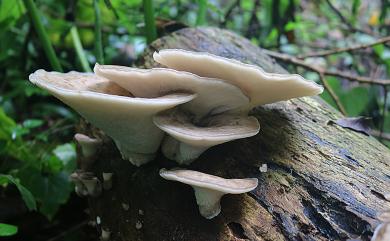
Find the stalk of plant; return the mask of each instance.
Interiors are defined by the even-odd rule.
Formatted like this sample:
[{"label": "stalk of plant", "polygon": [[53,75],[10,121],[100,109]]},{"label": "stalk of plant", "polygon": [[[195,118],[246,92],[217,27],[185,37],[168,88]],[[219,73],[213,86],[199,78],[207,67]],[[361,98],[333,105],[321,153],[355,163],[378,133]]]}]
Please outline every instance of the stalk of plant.
[{"label": "stalk of plant", "polygon": [[77,28],[76,26],[72,26],[70,30],[71,35],[74,47],[76,51],[76,53],[81,64],[82,68],[84,72],[92,72],[92,70],[89,65],[87,60],[85,54],[83,47],[81,43]]},{"label": "stalk of plant", "polygon": [[207,0],[198,0],[198,9],[196,23],[197,26],[204,25],[205,25],[206,21],[207,5]]},{"label": "stalk of plant", "polygon": [[104,64],[103,48],[102,43],[102,39],[101,20],[101,14],[99,4],[99,0],[94,0],[93,3],[95,15],[95,53],[96,61],[100,64]]},{"label": "stalk of plant", "polygon": [[148,45],[149,44],[154,41],[157,37],[157,33],[155,24],[154,13],[153,0],[143,0],[144,15],[145,23],[145,30],[147,41]]},{"label": "stalk of plant", "polygon": [[55,53],[51,42],[45,30],[41,21],[39,12],[33,0],[23,0],[24,3],[26,7],[26,9],[30,16],[33,25],[41,43],[45,53],[48,59],[53,70],[61,72],[63,71],[59,61]]}]

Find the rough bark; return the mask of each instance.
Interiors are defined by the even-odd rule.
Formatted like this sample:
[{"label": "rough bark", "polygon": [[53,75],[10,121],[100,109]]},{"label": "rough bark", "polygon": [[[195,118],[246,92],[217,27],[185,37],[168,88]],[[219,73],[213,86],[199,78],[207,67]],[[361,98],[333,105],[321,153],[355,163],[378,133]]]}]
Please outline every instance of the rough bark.
[{"label": "rough bark", "polygon": [[[259,119],[261,130],[257,136],[212,147],[188,168],[228,178],[255,177],[259,179],[259,186],[249,194],[239,195],[225,195],[222,200],[222,213],[212,220],[203,219],[199,214],[192,188],[187,185],[164,180],[158,174],[160,168],[164,167],[168,168],[178,166],[173,162],[169,161],[159,154],[155,161],[136,169],[127,161],[121,160],[115,147],[110,142],[106,142],[93,169],[100,178],[102,171],[112,170],[114,174],[113,187],[110,191],[104,191],[100,197],[89,199],[92,218],[99,216],[101,223],[99,227],[111,230],[111,240],[183,240],[337,240],[356,239],[368,240],[379,223],[376,219],[376,214],[390,207],[384,196],[386,192],[390,192],[390,151],[372,137],[333,125],[328,122],[338,120],[341,115],[318,98],[302,98],[263,106],[253,109],[252,114]],[[169,48],[178,48],[199,51],[204,51],[258,65],[269,72],[287,72],[247,40],[231,32],[213,28],[189,29],[178,31],[154,42],[146,52],[143,66],[148,68],[156,66],[151,57],[154,50]],[[262,174],[258,168],[263,164],[268,164],[268,171]],[[88,128],[81,126],[80,131],[88,132]]]}]

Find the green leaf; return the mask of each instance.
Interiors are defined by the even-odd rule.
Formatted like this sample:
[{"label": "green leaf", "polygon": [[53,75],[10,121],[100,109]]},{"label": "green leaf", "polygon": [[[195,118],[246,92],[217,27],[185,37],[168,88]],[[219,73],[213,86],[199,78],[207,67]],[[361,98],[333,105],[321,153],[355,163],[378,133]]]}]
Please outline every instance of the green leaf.
[{"label": "green leaf", "polygon": [[44,122],[42,120],[36,119],[28,119],[23,122],[23,127],[30,129],[31,129],[41,126]]},{"label": "green leaf", "polygon": [[52,219],[60,206],[65,203],[66,203],[72,191],[72,185],[68,179],[69,173],[67,172],[49,173],[42,175],[41,171],[37,169],[29,168],[28,170],[24,170],[20,172],[21,179],[22,181],[40,203],[39,211],[43,214],[49,219]]},{"label": "green leaf", "polygon": [[68,167],[66,169],[72,172],[75,167],[76,155],[76,149],[74,144],[67,143],[67,144],[60,145],[56,147],[53,151],[53,152],[57,158],[58,157],[59,159],[62,163],[64,167]]},{"label": "green leaf", "polygon": [[32,210],[36,210],[37,208],[35,199],[31,192],[22,185],[20,184],[18,180],[16,180],[13,176],[9,175],[0,174],[0,184],[4,184],[11,183],[15,185],[19,191],[27,207],[30,211]]},{"label": "green leaf", "polygon": [[0,223],[0,237],[10,236],[15,235],[18,231],[18,227],[13,225],[2,223]]},{"label": "green leaf", "polygon": [[356,87],[345,93],[341,94],[340,99],[344,106],[349,116],[357,116],[361,114],[362,112],[366,110],[368,103],[369,105],[370,99],[369,91],[367,88],[363,87]]}]

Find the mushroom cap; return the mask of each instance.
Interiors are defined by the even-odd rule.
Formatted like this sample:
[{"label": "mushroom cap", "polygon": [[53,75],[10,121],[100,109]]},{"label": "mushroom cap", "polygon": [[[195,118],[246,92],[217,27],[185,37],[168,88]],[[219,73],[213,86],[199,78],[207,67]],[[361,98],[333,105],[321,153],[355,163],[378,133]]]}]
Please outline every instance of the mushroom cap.
[{"label": "mushroom cap", "polygon": [[101,143],[101,140],[100,139],[92,138],[84,134],[78,133],[77,132],[74,136],[75,140],[79,143],[97,144]]},{"label": "mushroom cap", "polygon": [[71,107],[91,123],[102,130],[115,141],[124,158],[130,158],[132,153],[149,155],[157,151],[163,136],[163,132],[153,124],[152,117],[159,112],[189,101],[195,98],[196,94],[182,93],[177,93],[155,98],[134,98],[125,90],[114,83],[106,79],[95,75],[75,72],[64,73],[52,72],[47,72],[43,70],[39,70],[29,76],[31,82],[46,90]]},{"label": "mushroom cap", "polygon": [[227,142],[233,140],[254,136],[259,132],[260,128],[259,122],[255,117],[247,116],[223,115],[212,116],[203,120],[201,126],[195,126],[191,121],[190,117],[182,112],[176,111],[166,111],[155,116],[153,120],[158,127],[177,140],[189,145],[201,147],[209,147]]},{"label": "mushroom cap", "polygon": [[167,170],[163,168],[160,171],[160,176],[167,180],[177,181],[183,183],[190,185],[194,187],[199,187],[217,191],[224,193],[237,194],[245,193],[250,191],[256,188],[258,184],[258,178],[232,179],[227,179],[216,176],[203,173],[197,171],[180,169],[174,170]]},{"label": "mushroom cap", "polygon": [[100,65],[96,64],[94,70],[97,75],[104,77],[114,82],[123,88],[127,90],[137,97],[154,98],[174,92],[181,91],[185,91],[197,94],[197,98],[179,107],[194,114],[199,118],[209,114],[215,114],[238,108],[247,105],[249,101],[239,88],[223,80],[200,77],[191,73],[162,68],[146,69],[140,69],[122,66],[106,65]]},{"label": "mushroom cap", "polygon": [[155,61],[163,65],[177,70],[190,72],[203,77],[216,78],[225,80],[241,89],[250,99],[250,108],[260,105],[299,97],[316,95],[322,93],[323,87],[296,74],[284,74],[268,73],[258,66],[245,64],[236,60],[217,56],[209,53],[195,52],[178,49],[165,49],[154,53],[153,57]]}]

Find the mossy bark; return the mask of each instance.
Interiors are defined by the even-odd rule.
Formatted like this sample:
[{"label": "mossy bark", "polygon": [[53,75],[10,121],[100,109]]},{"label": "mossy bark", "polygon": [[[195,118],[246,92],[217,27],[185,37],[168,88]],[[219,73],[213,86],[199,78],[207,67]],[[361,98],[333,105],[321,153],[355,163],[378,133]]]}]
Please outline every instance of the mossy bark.
[{"label": "mossy bark", "polygon": [[[342,116],[318,98],[302,98],[263,106],[254,109],[251,114],[258,118],[261,125],[261,132],[254,137],[223,144],[210,149],[188,168],[228,178],[257,177],[260,185],[253,191],[242,195],[225,195],[222,199],[222,213],[212,220],[203,219],[199,214],[192,188],[186,185],[162,179],[158,174],[161,167],[169,168],[178,166],[159,154],[156,160],[139,168],[134,167],[127,161],[122,160],[113,144],[107,140],[99,155],[93,170],[100,179],[103,171],[114,171],[113,188],[109,191],[104,191],[100,197],[89,199],[92,218],[100,217],[100,227],[111,230],[111,240],[131,241],[142,240],[208,240],[334,240],[357,239],[368,240],[377,224],[376,215],[390,206],[384,197],[385,193],[390,191],[390,151],[372,137],[330,124]],[[268,72],[285,73],[284,69],[247,40],[233,33],[215,28],[187,28],[153,42],[146,52],[142,66],[149,68],[158,66],[152,59],[152,53],[156,50],[167,48],[176,48],[207,52],[259,65]],[[267,172],[261,173],[258,168],[263,164],[267,164],[268,168]],[[89,132],[88,128],[81,126],[80,131]]]}]

